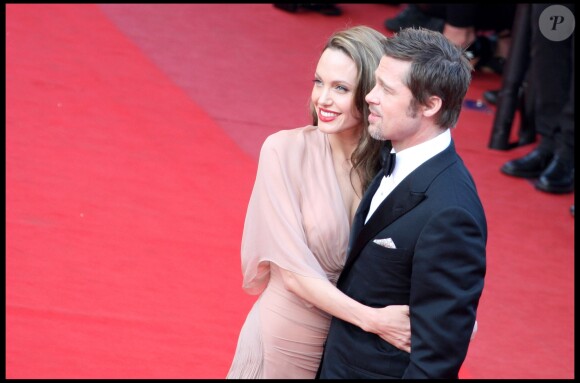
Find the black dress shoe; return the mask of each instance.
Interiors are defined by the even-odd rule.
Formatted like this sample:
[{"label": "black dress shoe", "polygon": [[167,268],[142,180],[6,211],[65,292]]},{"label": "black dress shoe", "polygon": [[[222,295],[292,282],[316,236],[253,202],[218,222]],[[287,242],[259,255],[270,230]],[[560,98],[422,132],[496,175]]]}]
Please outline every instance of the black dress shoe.
[{"label": "black dress shoe", "polygon": [[562,160],[557,154],[552,160],[549,165],[536,182],[535,185],[536,189],[546,192],[556,194],[571,193],[574,189],[574,168],[572,164]]},{"label": "black dress shoe", "polygon": [[500,91],[501,90],[488,90],[483,93],[483,96],[484,100],[491,104],[496,105],[497,103],[498,95]]},{"label": "black dress shoe", "polygon": [[526,178],[535,178],[541,175],[546,170],[554,155],[550,152],[537,148],[525,156],[518,159],[512,160],[504,164],[500,169],[502,173],[512,176]]},{"label": "black dress shoe", "polygon": [[[501,94],[502,90],[498,89],[499,90],[489,90],[484,92],[483,95],[484,100],[491,104],[496,105]],[[521,85],[519,88],[517,96],[519,100],[523,95],[523,88]],[[503,90],[504,95],[505,97],[506,90]],[[513,93],[508,90],[509,94]]]}]

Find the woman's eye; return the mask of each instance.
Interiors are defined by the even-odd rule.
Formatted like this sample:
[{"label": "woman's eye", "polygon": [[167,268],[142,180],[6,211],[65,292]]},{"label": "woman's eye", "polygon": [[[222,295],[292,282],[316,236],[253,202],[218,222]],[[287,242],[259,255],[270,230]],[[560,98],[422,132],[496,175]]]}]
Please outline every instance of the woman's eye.
[{"label": "woman's eye", "polygon": [[347,92],[349,90],[345,87],[340,85],[336,87],[336,89],[343,92]]},{"label": "woman's eye", "polygon": [[322,84],[321,80],[317,79],[314,79],[313,82],[315,85],[320,85]]}]

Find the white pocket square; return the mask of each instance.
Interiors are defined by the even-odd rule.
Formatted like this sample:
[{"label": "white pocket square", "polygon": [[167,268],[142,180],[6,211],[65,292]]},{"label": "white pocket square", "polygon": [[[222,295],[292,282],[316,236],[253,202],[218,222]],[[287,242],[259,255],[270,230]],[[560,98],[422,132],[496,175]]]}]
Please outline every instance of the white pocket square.
[{"label": "white pocket square", "polygon": [[373,242],[383,247],[392,249],[396,249],[396,247],[392,239],[391,238],[387,238],[385,239],[374,239]]}]

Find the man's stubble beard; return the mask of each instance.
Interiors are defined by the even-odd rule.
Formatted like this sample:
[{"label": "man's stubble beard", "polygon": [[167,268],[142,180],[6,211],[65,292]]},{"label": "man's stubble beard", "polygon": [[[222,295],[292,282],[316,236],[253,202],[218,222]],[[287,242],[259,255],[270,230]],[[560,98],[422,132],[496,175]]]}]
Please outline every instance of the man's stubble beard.
[{"label": "man's stubble beard", "polygon": [[380,125],[378,127],[374,125],[370,124],[368,130],[369,134],[373,139],[381,141],[385,141],[387,139],[383,137],[382,132]]}]

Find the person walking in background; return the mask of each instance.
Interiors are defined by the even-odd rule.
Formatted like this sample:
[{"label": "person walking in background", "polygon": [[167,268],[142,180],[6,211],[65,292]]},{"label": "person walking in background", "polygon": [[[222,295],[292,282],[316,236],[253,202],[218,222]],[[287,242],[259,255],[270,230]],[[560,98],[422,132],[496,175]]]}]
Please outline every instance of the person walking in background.
[{"label": "person walking in background", "polygon": [[380,168],[380,151],[382,143],[371,138],[367,130],[369,110],[363,98],[374,85],[374,72],[382,55],[382,42],[385,38],[379,31],[363,26],[357,26],[331,35],[322,53],[315,71],[310,107],[313,119],[313,125],[276,132],[266,139],[261,149],[256,179],[249,203],[244,227],[241,252],[244,288],[247,293],[260,295],[248,315],[242,328],[228,378],[314,378],[318,367],[331,316],[338,317],[365,332],[373,333],[402,352],[410,352],[410,331],[408,307],[404,304],[387,306],[363,305],[336,288],[335,284],[345,262],[352,220],[364,191]]},{"label": "person walking in background", "polygon": [[492,72],[502,75],[503,67],[508,54],[511,43],[511,31],[515,14],[516,4],[509,3],[499,4],[460,4],[410,3],[397,16],[385,20],[385,27],[389,30],[396,32],[403,28],[414,27],[420,27],[441,32],[454,44],[467,49],[475,69],[485,72]]},{"label": "person walking in background", "polygon": [[[558,194],[574,192],[574,66],[574,35],[561,39],[567,31],[559,29],[573,28],[574,4],[559,5],[556,12],[562,16],[562,22],[551,26],[552,20],[548,17],[543,21],[540,16],[551,4],[531,4],[531,40],[530,85],[533,89],[534,100],[532,120],[540,139],[537,147],[525,156],[507,162],[500,168],[501,172],[509,176],[525,178],[537,178],[534,184],[536,189],[544,192]],[[544,34],[542,22],[547,27],[545,31],[555,36]]]},{"label": "person walking in background", "polygon": [[438,31],[408,28],[383,41],[384,54],[376,71],[376,84],[366,97],[370,110],[368,131],[375,140],[390,140],[388,166],[370,184],[356,212],[351,233],[351,244],[346,262],[336,286],[351,298],[369,306],[409,305],[411,325],[411,353],[400,350],[371,333],[364,331],[336,316],[332,319],[318,374],[319,378],[456,378],[465,358],[476,319],[476,312],[483,289],[486,265],[487,221],[474,181],[456,150],[450,131],[455,127],[471,78],[472,67],[464,51],[453,44]]}]

